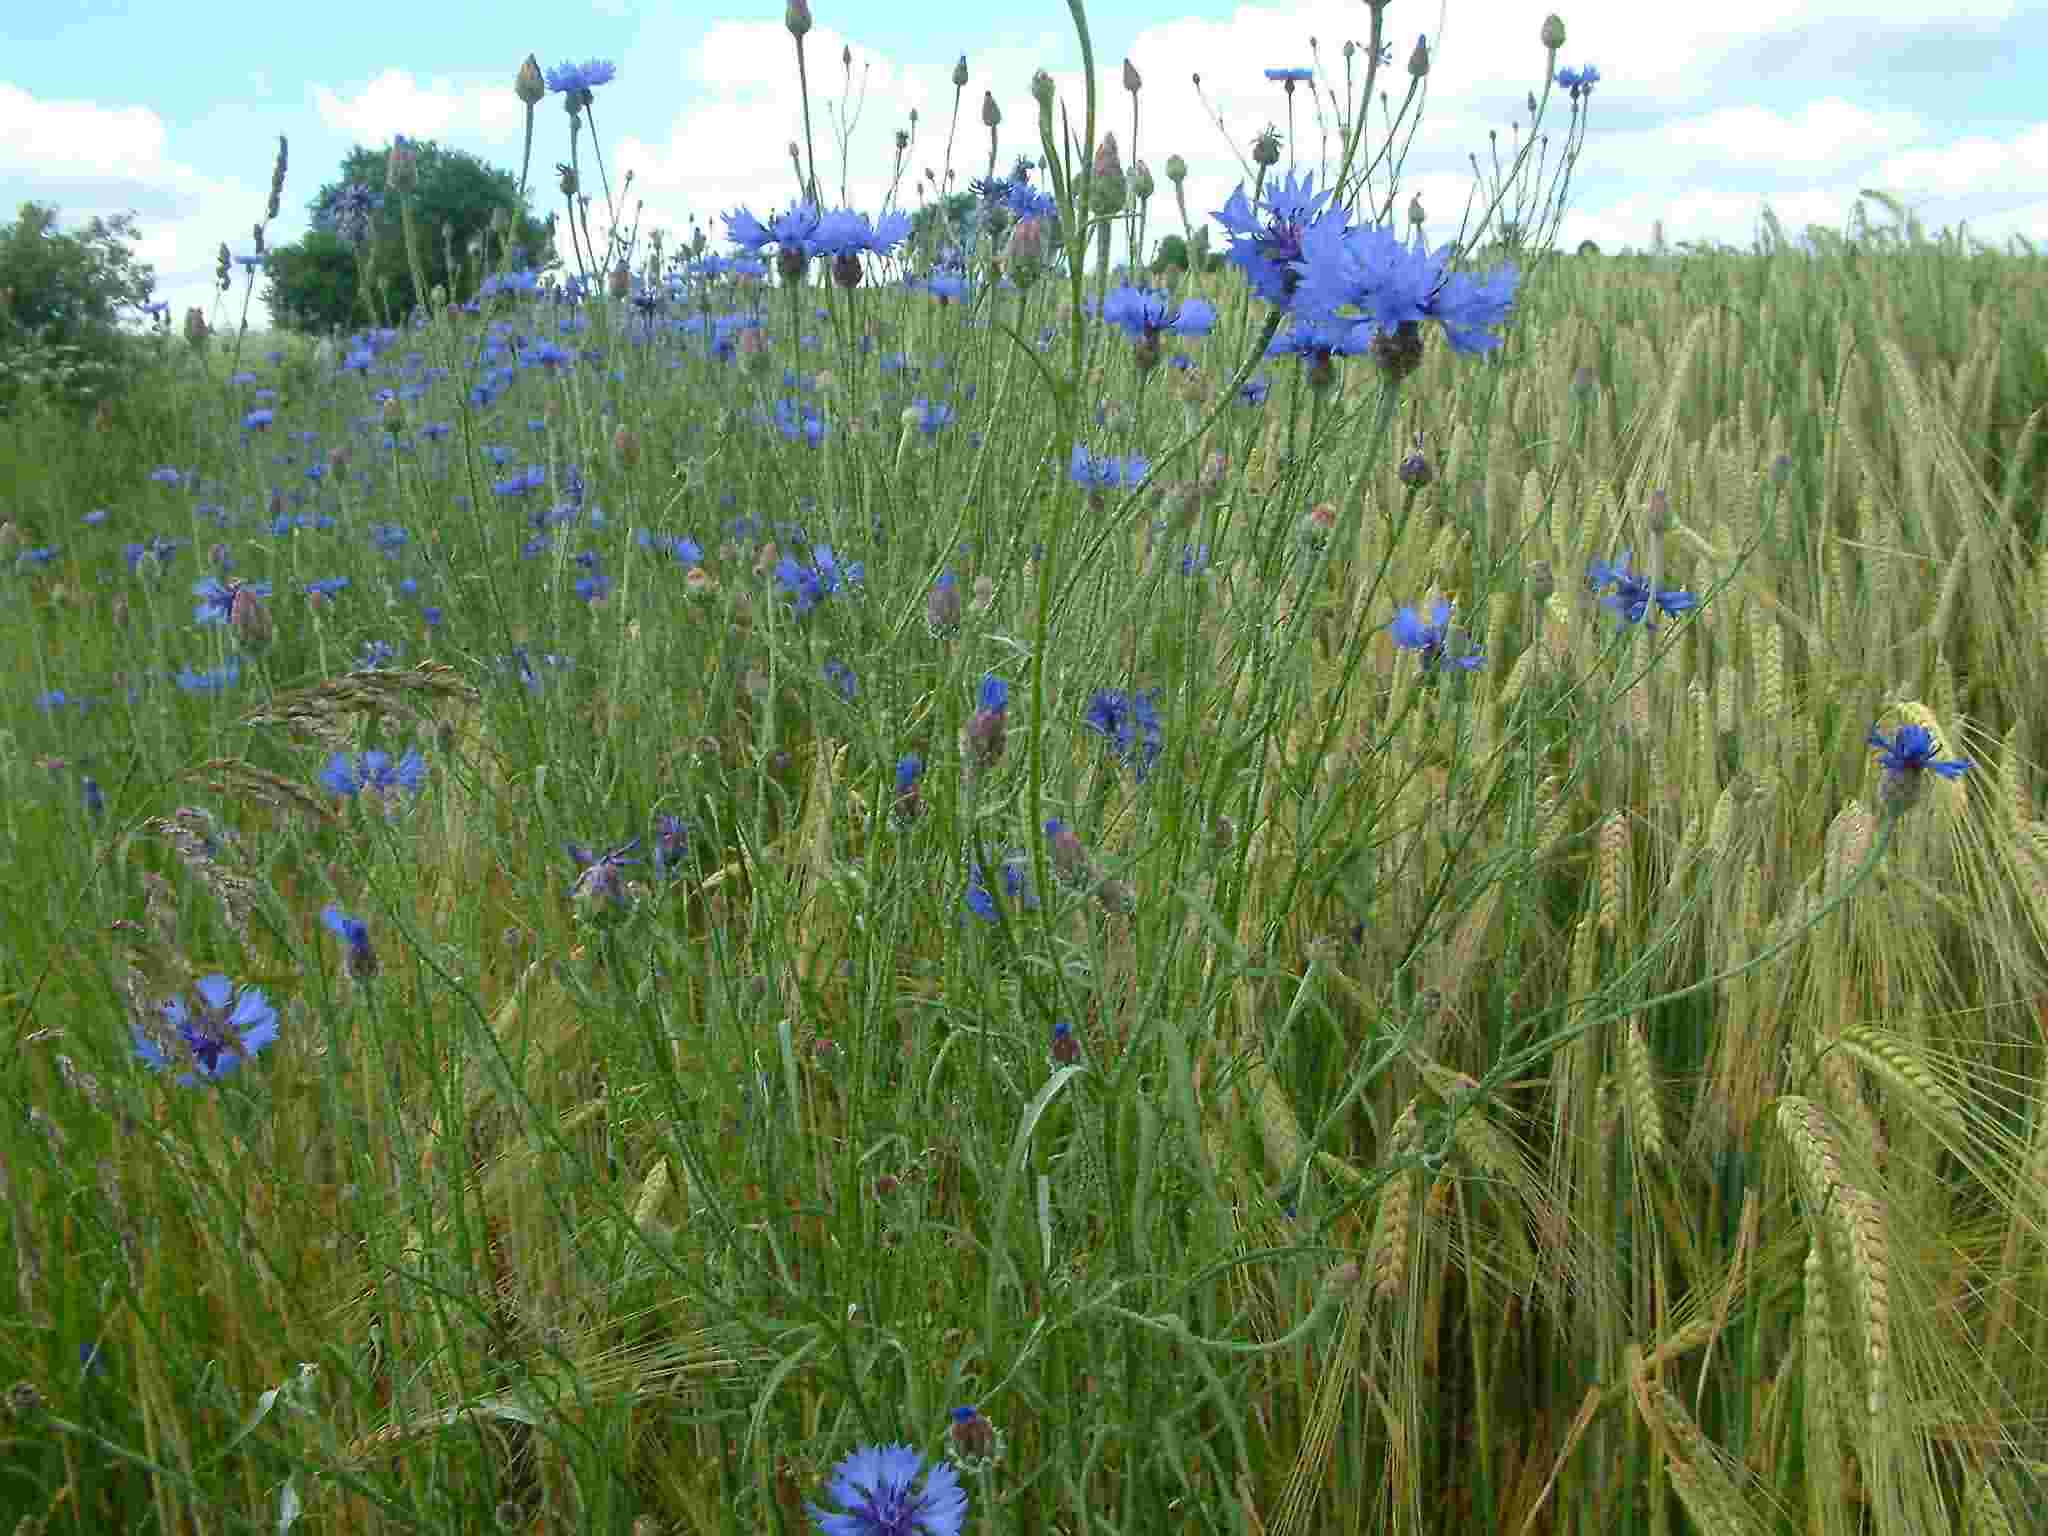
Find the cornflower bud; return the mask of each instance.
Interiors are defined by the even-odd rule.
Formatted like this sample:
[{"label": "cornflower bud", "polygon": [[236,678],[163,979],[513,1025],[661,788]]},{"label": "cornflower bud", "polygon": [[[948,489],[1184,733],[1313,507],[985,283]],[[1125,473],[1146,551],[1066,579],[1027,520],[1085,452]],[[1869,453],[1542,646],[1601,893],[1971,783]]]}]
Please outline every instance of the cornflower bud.
[{"label": "cornflower bud", "polygon": [[959,89],[963,89],[968,82],[969,76],[967,60],[964,53],[960,55],[952,74],[952,83]]},{"label": "cornflower bud", "polygon": [[1416,489],[1426,487],[1434,478],[1434,470],[1424,453],[1422,434],[1416,433],[1414,448],[1410,455],[1403,460],[1397,471],[1397,476],[1404,485]]},{"label": "cornflower bud", "polygon": [[1047,71],[1042,68],[1034,72],[1030,86],[1032,96],[1043,112],[1050,112],[1054,101],[1055,91],[1054,81]]},{"label": "cornflower bud", "polygon": [[864,270],[858,253],[848,251],[834,255],[831,265],[831,270],[834,283],[841,288],[849,291],[859,286],[864,276]]},{"label": "cornflower bud", "polygon": [[928,593],[927,604],[928,623],[933,633],[942,635],[950,632],[961,620],[962,602],[954,573],[949,569],[944,572]]},{"label": "cornflower bud", "polygon": [[630,469],[638,465],[640,454],[639,438],[623,424],[616,428],[613,438],[613,451],[623,467]]},{"label": "cornflower bud", "polygon": [[895,133],[895,148],[899,154],[904,153],[908,149],[910,138],[908,131],[903,129],[898,129]]},{"label": "cornflower bud", "polygon": [[624,300],[631,291],[631,277],[628,267],[622,262],[614,266],[608,276],[607,287],[610,297],[615,300]]},{"label": "cornflower bud", "polygon": [[1142,84],[1141,78],[1130,59],[1126,56],[1122,66],[1122,85],[1125,90],[1135,95],[1140,91]]},{"label": "cornflower bud", "polygon": [[267,608],[260,598],[246,585],[237,585],[230,603],[229,624],[243,645],[253,649],[260,648],[269,642],[273,634],[273,624]]},{"label": "cornflower bud", "polygon": [[1036,217],[1027,217],[1020,220],[1011,232],[1004,251],[1004,266],[1011,279],[1020,290],[1028,290],[1042,273],[1044,261],[1044,222]]},{"label": "cornflower bud", "polygon": [[530,53],[527,60],[521,65],[516,77],[514,88],[518,99],[530,109],[536,106],[545,97],[546,89],[544,76],[535,56]]},{"label": "cornflower bud", "polygon": [[1425,222],[1425,212],[1419,193],[1412,196],[1407,212],[1408,220],[1411,225],[1420,226]]},{"label": "cornflower bud", "polygon": [[203,309],[195,306],[188,308],[184,322],[184,334],[187,341],[196,348],[204,348],[211,334]]},{"label": "cornflower bud", "polygon": [[387,188],[402,193],[412,192],[417,184],[417,152],[414,144],[402,135],[396,135],[387,160]]},{"label": "cornflower bud", "polygon": [[1412,374],[1421,363],[1423,352],[1423,339],[1419,322],[1403,319],[1393,331],[1384,331],[1375,336],[1370,348],[1375,360],[1389,379],[1397,383]]},{"label": "cornflower bud", "polygon": [[1561,17],[1553,13],[1546,16],[1540,28],[1540,40],[1545,48],[1553,53],[1561,49],[1566,40],[1566,27]]},{"label": "cornflower bud", "polygon": [[1088,193],[1090,210],[1099,216],[1108,217],[1120,212],[1124,204],[1125,184],[1114,131],[1105,134],[1096,149],[1091,170]]},{"label": "cornflower bud", "polygon": [[777,272],[784,281],[792,283],[802,278],[808,263],[808,258],[800,245],[791,244],[779,247],[777,254]]},{"label": "cornflower bud", "polygon": [[1136,199],[1142,201],[1149,199],[1156,189],[1156,184],[1147,164],[1139,159],[1134,168],[1131,178],[1131,189]]},{"label": "cornflower bud", "polygon": [[560,190],[565,197],[573,198],[579,193],[579,179],[575,168],[567,163],[558,163],[559,182]]},{"label": "cornflower bud", "polygon": [[785,15],[785,26],[793,38],[800,40],[813,28],[813,20],[808,0],[787,0]]},{"label": "cornflower bud", "polygon": [[403,430],[405,423],[405,413],[403,404],[394,393],[383,402],[381,415],[384,428],[393,433]]},{"label": "cornflower bud", "polygon": [[1178,154],[1171,154],[1165,164],[1165,170],[1169,180],[1178,188],[1186,179],[1188,168],[1184,157]]},{"label": "cornflower bud", "polygon": [[1001,112],[992,91],[985,91],[981,111],[981,123],[993,131],[1001,122]]},{"label": "cornflower bud", "polygon": [[1668,532],[1672,524],[1667,492],[1661,487],[1652,491],[1646,507],[1646,523],[1652,534],[1662,534]]},{"label": "cornflower bud", "polygon": [[1072,1064],[1080,1058],[1080,1048],[1078,1040],[1073,1036],[1070,1025],[1064,1021],[1055,1022],[1051,1047],[1051,1055],[1055,1063],[1061,1065]]},{"label": "cornflower bud", "polygon": [[1426,77],[1429,72],[1430,62],[1425,35],[1419,35],[1417,44],[1411,55],[1408,65],[1409,74],[1418,80]]},{"label": "cornflower bud", "polygon": [[1252,146],[1252,158],[1259,166],[1270,167],[1276,165],[1280,156],[1281,140],[1276,128],[1269,126],[1256,137]]}]

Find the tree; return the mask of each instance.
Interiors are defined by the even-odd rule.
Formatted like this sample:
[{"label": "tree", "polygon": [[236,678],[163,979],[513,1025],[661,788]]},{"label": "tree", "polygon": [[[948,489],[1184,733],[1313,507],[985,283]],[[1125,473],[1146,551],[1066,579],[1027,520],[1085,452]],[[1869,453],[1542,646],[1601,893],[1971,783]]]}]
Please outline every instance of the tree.
[{"label": "tree", "polygon": [[1190,263],[1187,242],[1182,236],[1169,234],[1163,237],[1159,242],[1149,269],[1154,278],[1164,277],[1170,270],[1176,270],[1184,276],[1188,271]]},{"label": "tree", "polygon": [[119,329],[124,310],[140,310],[154,287],[153,268],[136,260],[133,245],[140,237],[132,212],[94,218],[79,231],[60,231],[56,206],[24,202],[13,222],[0,228],[0,404],[5,404],[24,379],[33,378],[74,399],[98,399],[114,393],[127,371],[124,365],[132,341]]},{"label": "tree", "polygon": [[[390,150],[357,147],[345,159],[338,179],[323,186],[309,207],[315,226],[302,241],[273,251],[263,298],[280,328],[323,331],[369,323],[396,323],[420,302],[405,241],[400,197],[385,194]],[[494,265],[503,240],[515,246],[514,265],[545,266],[551,259],[549,229],[521,204],[516,177],[468,153],[415,141],[417,183],[410,196],[420,264],[429,288],[444,287],[452,301],[467,299]],[[509,221],[501,233],[494,230],[494,217]]]}]

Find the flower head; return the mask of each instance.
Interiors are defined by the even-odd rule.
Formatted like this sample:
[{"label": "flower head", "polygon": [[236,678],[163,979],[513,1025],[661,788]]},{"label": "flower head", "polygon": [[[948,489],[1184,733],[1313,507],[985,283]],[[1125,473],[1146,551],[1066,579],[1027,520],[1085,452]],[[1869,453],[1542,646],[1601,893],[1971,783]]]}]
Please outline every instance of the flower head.
[{"label": "flower head", "polygon": [[1928,770],[1948,780],[1958,779],[1973,765],[1967,760],[1937,758],[1941,748],[1933,733],[1923,725],[1909,723],[1900,725],[1889,739],[1873,727],[1867,739],[1868,745],[1878,750],[1878,760],[1885,774],[1880,797],[1888,804],[1903,809],[1918,799]]},{"label": "flower head", "polygon": [[1083,712],[1084,725],[1104,737],[1114,748],[1120,761],[1133,767],[1138,782],[1143,783],[1163,746],[1163,729],[1156,712],[1157,690],[1142,690],[1132,695],[1120,690],[1099,690],[1091,697]]},{"label": "flower head", "polygon": [[1632,551],[1624,551],[1619,561],[1612,564],[1596,559],[1588,568],[1588,582],[1595,592],[1612,585],[1614,590],[1602,599],[1602,604],[1621,614],[1628,624],[1642,623],[1648,618],[1648,628],[1655,629],[1655,619],[1648,614],[1651,603],[1668,615],[1676,615],[1696,608],[1698,600],[1693,593],[1676,589],[1653,590],[1647,577],[1631,570]]},{"label": "flower head", "polygon": [[[197,1070],[181,1075],[178,1081],[189,1086],[199,1080],[217,1080],[236,1071],[243,1060],[275,1041],[278,1032],[276,1012],[260,989],[247,986],[238,992],[224,975],[214,974],[201,979],[195,987],[197,1006],[191,1006],[183,995],[163,1003],[161,1011]],[[165,1049],[138,1027],[133,1038],[137,1056],[153,1070],[163,1070],[171,1061]]]},{"label": "flower head", "polygon": [[[1241,183],[1223,208],[1213,214],[1232,240],[1227,260],[1242,268],[1253,291],[1276,307],[1289,306],[1300,277],[1294,265],[1303,259],[1303,237],[1321,221],[1333,219],[1342,224],[1342,212],[1328,207],[1332,191],[1314,192],[1314,175],[1289,173],[1277,186],[1267,188],[1254,205]],[[1306,79],[1308,71],[1268,71],[1269,79],[1279,75]]]},{"label": "flower head", "polygon": [[363,921],[342,911],[338,906],[330,904],[322,911],[322,925],[347,943],[347,967],[350,975],[358,979],[365,979],[377,973],[378,965],[371,943],[367,926]]},{"label": "flower head", "polygon": [[1447,268],[1456,247],[1446,244],[1431,254],[1419,242],[1406,246],[1387,226],[1344,227],[1341,220],[1325,217],[1303,230],[1294,313],[1313,321],[1353,328],[1355,346],[1375,334],[1388,335],[1431,318],[1441,324],[1454,350],[1466,354],[1489,352],[1502,344],[1491,329],[1503,323],[1512,307],[1520,273],[1509,263],[1482,279]]},{"label": "flower head", "polygon": [[550,67],[545,71],[544,80],[548,91],[566,94],[574,98],[580,95],[585,97],[596,88],[612,81],[616,75],[616,67],[611,61],[592,59],[581,63],[571,62]]},{"label": "flower head", "polygon": [[571,898],[585,911],[599,915],[624,910],[629,900],[623,873],[624,867],[640,863],[640,859],[628,856],[640,845],[638,837],[602,854],[575,842],[565,843],[565,849],[580,870],[570,889]]},{"label": "flower head", "polygon": [[1475,670],[1483,663],[1483,653],[1471,646],[1468,635],[1450,625],[1451,605],[1440,599],[1433,605],[1429,622],[1425,623],[1414,608],[1405,606],[1399,609],[1391,627],[1393,640],[1398,647],[1419,651],[1424,671],[1435,671],[1447,666],[1465,670]]},{"label": "flower head", "polygon": [[[835,1466],[827,1491],[841,1511],[834,1514],[811,1504],[808,1509],[822,1536],[960,1536],[967,1514],[967,1498],[952,1467],[938,1462],[926,1470],[922,1457],[909,1445],[861,1447]],[[914,1489],[921,1471],[924,1475],[922,1485]]]}]

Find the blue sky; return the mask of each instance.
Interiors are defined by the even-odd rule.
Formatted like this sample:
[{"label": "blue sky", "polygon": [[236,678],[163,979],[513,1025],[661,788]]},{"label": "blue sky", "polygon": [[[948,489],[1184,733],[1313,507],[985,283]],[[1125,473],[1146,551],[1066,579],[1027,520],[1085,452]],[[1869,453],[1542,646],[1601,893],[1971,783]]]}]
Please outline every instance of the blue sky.
[{"label": "blue sky", "polygon": [[[792,186],[784,146],[801,131],[791,42],[778,3],[742,12],[595,0],[581,8],[516,0],[425,6],[358,0],[310,31],[197,22],[185,0],[53,0],[14,8],[0,62],[0,208],[31,198],[59,203],[67,220],[134,208],[166,299],[212,306],[212,253],[222,239],[241,252],[263,207],[277,134],[289,136],[292,160],[274,244],[302,231],[306,203],[353,143],[386,144],[394,132],[440,140],[516,169],[524,117],[509,85],[522,59],[612,58],[620,77],[598,94],[596,122],[615,190],[630,167],[645,227],[687,228],[737,204],[780,205]],[[1985,241],[2048,240],[2048,129],[2037,62],[2048,55],[2048,9],[2007,0],[1964,0],[1937,10],[1879,0],[1729,0],[1711,7],[1596,0],[1562,7],[1570,34],[1559,64],[1596,63],[1602,72],[1560,239],[1643,248],[1660,220],[1666,239],[1750,243],[1766,201],[1789,231],[1843,225],[1862,186],[1900,195],[1933,230],[1960,223]],[[966,48],[970,73],[953,165],[972,176],[987,162],[980,93],[993,88],[1002,110],[1001,159],[1036,149],[1028,79],[1045,66],[1078,101],[1081,61],[1063,3],[1035,0],[992,25],[935,0],[813,0],[817,26],[808,41],[821,176],[869,207],[886,191],[895,130],[920,113],[911,174],[942,165],[954,60]],[[1127,0],[1098,0],[1089,13],[1109,122],[1128,141],[1130,101],[1117,82],[1126,55],[1144,75],[1138,148],[1162,183],[1152,228],[1177,222],[1163,180],[1167,153],[1185,156],[1192,216],[1220,206],[1241,175],[1232,150],[1286,110],[1264,67],[1312,63],[1312,36],[1329,77],[1342,82],[1341,42],[1368,36],[1371,14],[1354,0],[1231,6],[1202,0],[1167,18]],[[1492,127],[1502,143],[1543,71],[1541,5],[1392,2],[1385,11],[1397,101],[1416,33],[1433,43],[1427,111],[1404,166],[1400,202],[1420,192],[1432,241],[1453,237]],[[538,113],[535,183],[551,192],[550,167],[566,155],[566,122],[553,98]],[[866,95],[842,158],[833,129],[846,45]],[[1298,95],[1296,156],[1313,168],[1322,142]],[[1545,121],[1554,160],[1570,115],[1559,92]],[[1226,140],[1190,80],[1197,70]]]}]

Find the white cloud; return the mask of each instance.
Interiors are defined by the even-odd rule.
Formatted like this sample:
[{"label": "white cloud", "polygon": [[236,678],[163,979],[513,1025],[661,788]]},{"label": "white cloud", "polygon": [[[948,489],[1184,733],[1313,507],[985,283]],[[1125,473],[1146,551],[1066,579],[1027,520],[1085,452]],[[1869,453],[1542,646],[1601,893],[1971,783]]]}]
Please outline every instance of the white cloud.
[{"label": "white cloud", "polygon": [[456,145],[516,143],[523,127],[524,108],[512,91],[510,79],[492,84],[459,85],[442,78],[424,83],[405,70],[388,69],[347,96],[322,84],[311,87],[312,104],[320,120],[335,132],[365,147],[383,147],[398,133],[413,138],[445,140]]}]

